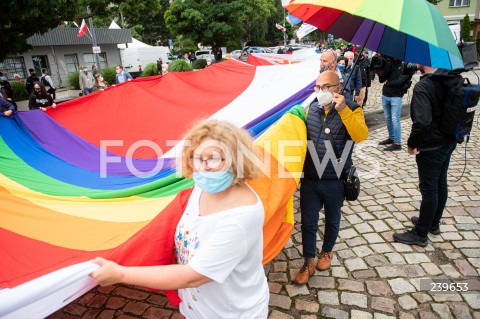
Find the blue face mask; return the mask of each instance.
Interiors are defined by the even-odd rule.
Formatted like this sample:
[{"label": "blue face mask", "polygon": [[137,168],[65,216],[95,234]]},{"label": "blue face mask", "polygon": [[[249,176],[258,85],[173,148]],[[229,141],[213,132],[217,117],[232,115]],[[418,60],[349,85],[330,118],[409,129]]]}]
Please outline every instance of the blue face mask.
[{"label": "blue face mask", "polygon": [[193,172],[193,179],[196,185],[206,192],[210,194],[218,193],[226,189],[231,185],[234,178],[233,170],[226,170],[228,171],[205,172]]},{"label": "blue face mask", "polygon": [[338,69],[343,72],[345,70],[345,66],[343,65],[337,64]]}]

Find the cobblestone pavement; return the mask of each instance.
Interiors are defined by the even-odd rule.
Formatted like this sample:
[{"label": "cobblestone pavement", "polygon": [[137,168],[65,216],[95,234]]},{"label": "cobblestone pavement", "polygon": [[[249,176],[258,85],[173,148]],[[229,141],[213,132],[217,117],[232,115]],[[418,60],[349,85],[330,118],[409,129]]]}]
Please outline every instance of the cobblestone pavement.
[{"label": "cobblestone pavement", "polygon": [[[317,271],[306,286],[292,285],[292,280],[303,263],[301,244],[299,201],[296,193],[295,228],[289,241],[281,253],[265,267],[270,289],[270,319],[305,319],[322,318],[383,319],[391,318],[410,319],[416,318],[425,319],[437,318],[480,319],[480,162],[480,143],[477,136],[479,129],[475,128],[467,151],[468,163],[464,176],[458,181],[464,167],[464,148],[460,145],[454,152],[449,170],[450,192],[439,235],[429,235],[429,245],[424,248],[394,243],[392,237],[393,232],[411,227],[410,217],[418,214],[421,198],[419,191],[415,159],[406,153],[405,146],[411,123],[409,117],[402,119],[403,151],[387,153],[377,146],[378,141],[388,137],[384,125],[370,131],[368,141],[357,146],[354,156],[362,181],[362,193],[358,201],[347,202],[343,208],[340,234],[336,245],[331,269],[327,271]],[[94,289],[66,307],[53,314],[48,318],[120,318],[183,318],[162,294],[137,287],[118,285],[118,286]],[[433,279],[447,278],[456,282],[468,285],[469,292],[457,292],[437,293],[429,291],[428,278]],[[372,87],[368,104],[365,108],[366,114],[381,111],[381,85],[375,82]],[[317,246],[321,247],[324,218],[321,213]],[[403,103],[409,103],[407,96]]]}]

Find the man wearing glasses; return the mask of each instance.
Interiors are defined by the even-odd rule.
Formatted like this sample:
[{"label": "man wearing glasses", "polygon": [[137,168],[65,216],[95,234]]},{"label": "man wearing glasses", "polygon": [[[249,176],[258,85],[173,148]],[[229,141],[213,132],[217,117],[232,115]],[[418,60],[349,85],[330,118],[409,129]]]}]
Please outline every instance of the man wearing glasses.
[{"label": "man wearing glasses", "polygon": [[[346,101],[344,96],[339,94],[341,87],[338,74],[331,71],[325,71],[318,76],[314,89],[317,93],[317,102],[312,103],[309,108],[306,122],[307,128],[308,150],[304,165],[300,191],[301,222],[303,255],[306,261],[293,281],[297,284],[305,284],[314,273],[315,269],[326,270],[330,268],[334,245],[338,236],[342,208],[345,197],[343,180],[340,175],[342,170],[348,170],[352,164],[353,141],[358,143],[368,138],[368,130],[362,108],[356,103],[352,101]],[[316,239],[318,227],[319,212],[323,207],[325,211],[325,224],[322,248],[315,266],[316,246]],[[342,159],[337,162],[328,135],[330,133]]]}]

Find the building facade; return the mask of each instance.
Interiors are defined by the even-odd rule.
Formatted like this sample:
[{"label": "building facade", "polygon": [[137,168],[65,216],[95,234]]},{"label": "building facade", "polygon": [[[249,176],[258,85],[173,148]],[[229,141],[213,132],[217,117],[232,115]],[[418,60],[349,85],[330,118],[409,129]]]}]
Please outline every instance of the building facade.
[{"label": "building facade", "polygon": [[468,14],[469,17],[472,24],[472,41],[476,41],[478,32],[480,29],[480,0],[442,0],[437,6],[437,7],[449,24],[453,24],[457,23],[460,24],[461,20]]},{"label": "building facade", "polygon": [[[26,41],[33,46],[33,50],[18,56],[9,57],[0,62],[0,70],[8,80],[13,80],[15,74],[19,74],[22,79],[26,79],[29,75],[28,69],[35,69],[40,78],[42,68],[46,68],[52,79],[57,87],[68,87],[67,77],[69,73],[79,70],[80,66],[84,65],[91,69],[91,67],[96,61],[90,33],[82,37],[77,37],[78,29],[59,27],[42,34],[35,34]],[[121,64],[121,56],[116,44],[125,43],[132,43],[131,29],[95,29],[95,33],[97,41],[97,46],[101,48],[98,54],[99,62],[99,68],[101,69],[107,66]]]}]

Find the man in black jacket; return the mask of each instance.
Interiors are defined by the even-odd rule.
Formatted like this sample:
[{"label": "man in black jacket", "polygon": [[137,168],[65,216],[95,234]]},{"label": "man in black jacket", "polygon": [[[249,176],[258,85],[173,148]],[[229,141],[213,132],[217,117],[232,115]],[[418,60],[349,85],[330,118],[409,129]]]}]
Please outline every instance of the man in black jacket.
[{"label": "man in black jacket", "polygon": [[406,66],[406,64],[392,58],[389,58],[391,62],[383,69],[377,72],[380,83],[385,83],[382,90],[382,104],[389,136],[388,138],[380,142],[379,145],[390,145],[384,148],[384,151],[397,151],[401,150],[401,123],[402,97],[406,92],[411,82],[412,75],[406,75],[404,71]]},{"label": "man in black jacket", "polygon": [[40,82],[40,80],[36,74],[35,70],[33,69],[29,69],[30,75],[27,79],[26,82],[26,89],[30,95],[31,94],[32,94],[34,82]]},{"label": "man in black jacket", "polygon": [[450,134],[441,131],[441,121],[446,89],[442,83],[452,77],[447,71],[425,66],[419,66],[419,70],[425,74],[414,88],[411,106],[412,129],[408,142],[408,153],[416,156],[419,179],[419,186],[422,197],[419,216],[411,218],[414,228],[403,233],[397,233],[393,235],[394,240],[401,243],[425,247],[428,243],[427,236],[429,232],[436,235],[440,234],[439,225],[448,196],[447,173],[451,155],[456,145],[455,131]]}]

